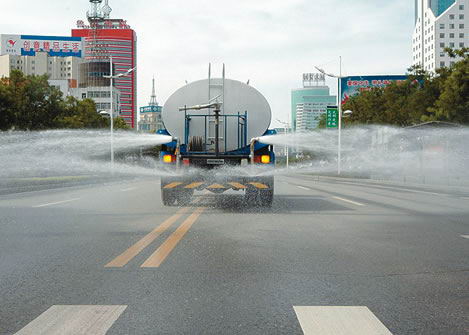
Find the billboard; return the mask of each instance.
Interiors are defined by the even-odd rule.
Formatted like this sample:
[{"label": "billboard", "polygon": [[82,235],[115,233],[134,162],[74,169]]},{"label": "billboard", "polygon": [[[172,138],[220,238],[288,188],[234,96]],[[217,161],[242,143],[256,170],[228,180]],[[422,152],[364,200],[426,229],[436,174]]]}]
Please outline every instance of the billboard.
[{"label": "billboard", "polygon": [[7,55],[30,56],[35,56],[37,52],[47,52],[50,56],[69,57],[67,56],[82,57],[83,45],[81,37],[40,36],[32,35],[19,35],[1,34],[0,55],[9,54]]},{"label": "billboard", "polygon": [[372,88],[383,87],[387,86],[393,82],[398,82],[407,80],[409,78],[405,75],[381,75],[379,76],[353,76],[345,77],[341,78],[342,97],[342,104],[346,102],[350,97],[359,93],[363,91],[369,90]]}]

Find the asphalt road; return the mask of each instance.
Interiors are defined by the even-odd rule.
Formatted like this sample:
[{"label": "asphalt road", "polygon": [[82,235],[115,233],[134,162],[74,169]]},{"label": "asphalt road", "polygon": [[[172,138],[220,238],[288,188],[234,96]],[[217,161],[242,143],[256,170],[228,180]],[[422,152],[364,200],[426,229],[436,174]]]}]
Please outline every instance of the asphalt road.
[{"label": "asphalt road", "polygon": [[158,180],[144,179],[4,195],[0,196],[0,334],[36,334],[56,332],[62,334],[69,330],[85,333],[132,334],[303,334],[363,334],[469,334],[469,192],[353,181],[327,180],[318,181],[311,177],[292,175],[276,177],[276,194],[272,209],[246,207],[241,195],[235,193],[219,196],[200,193],[187,208],[162,207]]}]

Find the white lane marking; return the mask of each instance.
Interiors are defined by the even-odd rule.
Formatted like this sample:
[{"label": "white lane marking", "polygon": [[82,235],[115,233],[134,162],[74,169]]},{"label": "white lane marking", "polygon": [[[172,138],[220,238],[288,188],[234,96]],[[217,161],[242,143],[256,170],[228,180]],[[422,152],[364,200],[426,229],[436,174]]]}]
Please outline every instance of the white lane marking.
[{"label": "white lane marking", "polygon": [[38,208],[50,206],[60,204],[71,202],[78,200],[80,200],[80,198],[76,198],[72,199],[61,201],[56,202],[52,203],[48,203],[35,206],[32,207],[34,208]]},{"label": "white lane marking", "polygon": [[74,335],[83,334],[104,335],[111,327],[124,311],[128,307],[119,305],[109,306],[97,306],[59,305],[54,305],[18,332],[15,335],[56,335],[67,334]]},{"label": "white lane marking", "polygon": [[364,204],[350,200],[339,197],[334,196],[333,198],[339,200],[352,204],[359,206],[365,206]]},{"label": "white lane marking", "polygon": [[439,193],[426,191],[414,190],[406,188],[400,188],[396,187],[379,185],[373,184],[358,183],[348,182],[338,182],[340,183],[353,185],[369,187],[376,186],[376,188],[393,189],[393,190],[404,191],[415,193],[418,193],[435,195],[450,196],[449,194],[443,193]]},{"label": "white lane marking", "polygon": [[300,186],[296,186],[299,188],[304,190],[308,190],[309,192],[310,189],[306,187]]},{"label": "white lane marking", "polygon": [[464,239],[469,239],[469,235],[461,235],[461,237],[466,238]]},{"label": "white lane marking", "polygon": [[135,187],[128,187],[130,188],[122,189],[121,190],[122,192],[126,192],[138,189]]},{"label": "white lane marking", "polygon": [[302,329],[305,335],[393,335],[366,306],[293,306]]}]

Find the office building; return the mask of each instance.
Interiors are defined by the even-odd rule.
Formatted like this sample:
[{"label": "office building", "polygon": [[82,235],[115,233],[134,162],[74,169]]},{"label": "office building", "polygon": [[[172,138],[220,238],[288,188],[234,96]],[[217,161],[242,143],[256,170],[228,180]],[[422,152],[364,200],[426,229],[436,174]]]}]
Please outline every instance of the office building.
[{"label": "office building", "polygon": [[[135,31],[122,19],[113,19],[109,18],[111,10],[106,0],[102,7],[102,1],[96,0],[90,1],[91,9],[87,12],[88,26],[81,19],[77,23],[77,29],[72,29],[72,36],[77,37],[82,37],[84,40],[84,56],[86,61],[95,62],[109,62],[111,55],[114,65],[115,73],[124,73],[136,67],[137,59],[137,52],[136,45],[137,41]],[[137,75],[135,70],[131,74],[115,79],[115,86],[120,92],[120,115],[132,128],[136,128],[137,102]],[[94,86],[92,83],[87,86]]]},{"label": "office building", "polygon": [[303,74],[303,88],[297,89],[293,89],[291,93],[291,103],[292,129],[295,131],[306,131],[316,129],[318,126],[321,118],[326,112],[328,106],[337,104],[337,97],[330,94],[330,90],[328,86],[325,85],[325,77],[321,74]]},{"label": "office building", "polygon": [[469,46],[469,0],[415,0],[415,26],[412,39],[413,57],[412,65],[420,65],[425,70],[431,72],[435,72],[438,68],[451,66],[457,59],[452,59],[443,51],[446,48],[458,49]]}]

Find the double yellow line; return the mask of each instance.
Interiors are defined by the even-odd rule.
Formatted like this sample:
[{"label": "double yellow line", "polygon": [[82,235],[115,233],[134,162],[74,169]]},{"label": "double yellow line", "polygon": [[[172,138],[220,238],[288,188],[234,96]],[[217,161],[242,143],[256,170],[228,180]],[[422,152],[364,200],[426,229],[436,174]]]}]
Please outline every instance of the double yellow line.
[{"label": "double yellow line", "polygon": [[[189,211],[190,207],[185,207],[180,209],[177,213],[167,219],[152,231],[106,265],[107,268],[119,268],[123,267],[127,264],[142,251],[164,232],[174,223],[178,221],[181,217]],[[145,268],[152,268],[159,267],[182,239],[206,208],[200,207],[194,210],[187,218],[140,267]]]}]

